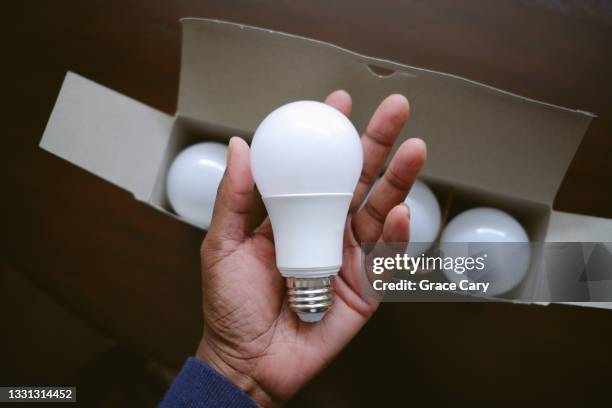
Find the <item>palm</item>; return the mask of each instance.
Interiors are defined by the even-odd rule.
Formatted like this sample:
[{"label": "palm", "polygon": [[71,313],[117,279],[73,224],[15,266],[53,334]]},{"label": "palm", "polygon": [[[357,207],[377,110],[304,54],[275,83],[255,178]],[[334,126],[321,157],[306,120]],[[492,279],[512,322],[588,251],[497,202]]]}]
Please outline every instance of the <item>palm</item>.
[{"label": "palm", "polygon": [[[250,171],[248,146],[241,140],[231,139],[228,160],[228,170],[220,187],[210,230],[202,245],[205,329],[198,356],[231,378],[257,401],[272,405],[290,397],[332,359],[352,338],[377,308],[377,303],[362,296],[359,283],[362,255],[360,242],[403,241],[408,240],[408,210],[401,204],[425,159],[424,144],[419,140],[411,139],[403,143],[362,210],[359,206],[383,164],[392,145],[407,117],[408,107],[404,97],[391,97],[385,99],[374,115],[362,140],[364,149],[364,168],[352,202],[344,239],[343,265],[333,285],[336,293],[334,304],[320,323],[304,323],[290,310],[284,294],[284,280],[276,266],[272,229],[267,219],[256,231],[248,232],[248,215],[253,204],[253,183]],[[348,115],[351,107],[349,94],[335,92],[325,101]]]},{"label": "palm", "polygon": [[[248,345],[240,352],[242,361],[256,361],[256,364],[245,364],[242,368],[270,394],[281,398],[290,396],[331,360],[367,320],[376,307],[376,303],[367,303],[352,287],[357,282],[349,282],[351,277],[358,277],[361,250],[353,238],[348,239],[345,248],[343,269],[336,279],[337,293],[334,306],[327,317],[319,324],[304,323],[290,310],[282,290],[284,280],[275,265],[273,240],[263,232],[258,232],[246,240],[231,253],[226,255],[213,269],[220,271],[218,278],[224,282],[216,282],[215,287],[228,289],[208,294],[210,301],[217,302],[222,306],[214,309],[205,306],[205,310],[215,310],[205,316],[208,328],[226,336],[223,340],[226,344],[236,343]],[[343,325],[336,324],[338,318],[342,319]],[[249,292],[243,294],[241,288]]]}]

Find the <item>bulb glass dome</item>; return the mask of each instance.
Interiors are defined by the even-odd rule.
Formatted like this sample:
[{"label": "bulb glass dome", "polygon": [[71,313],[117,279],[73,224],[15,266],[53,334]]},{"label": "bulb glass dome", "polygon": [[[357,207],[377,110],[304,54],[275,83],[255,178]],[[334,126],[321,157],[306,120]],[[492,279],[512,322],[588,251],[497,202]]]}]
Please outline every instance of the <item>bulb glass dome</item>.
[{"label": "bulb glass dome", "polygon": [[345,193],[352,194],[362,169],[363,153],[358,133],[348,118],[336,109],[323,103],[312,101],[298,101],[283,106],[270,113],[257,128],[251,147],[251,155],[253,174],[259,190],[264,197],[277,195],[327,193]]}]

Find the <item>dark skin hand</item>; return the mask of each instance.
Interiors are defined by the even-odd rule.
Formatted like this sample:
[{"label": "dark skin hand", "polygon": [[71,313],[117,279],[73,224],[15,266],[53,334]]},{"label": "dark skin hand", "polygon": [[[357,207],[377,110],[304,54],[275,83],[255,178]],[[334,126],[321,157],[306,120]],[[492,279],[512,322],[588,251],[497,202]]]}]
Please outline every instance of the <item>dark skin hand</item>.
[{"label": "dark skin hand", "polygon": [[[362,252],[360,242],[407,242],[409,234],[409,209],[402,203],[426,160],[426,147],[421,139],[407,139],[396,152],[382,178],[376,185],[366,204],[361,204],[380,172],[394,143],[409,115],[409,103],[402,95],[391,95],[381,102],[362,137],[364,160],[363,170],[352,201],[346,225],[342,268],[335,280],[336,301],[319,323],[304,323],[290,310],[285,298],[284,279],[276,268],[274,243],[269,219],[253,231],[249,227],[249,214],[255,202],[253,177],[251,173],[249,147],[242,139],[235,137],[231,139],[228,151],[228,165],[219,189],[211,226],[201,248],[205,330],[196,356],[234,382],[263,407],[278,406],[291,397],[315,375],[332,361],[376,311],[379,303],[360,292]],[[328,95],[325,102],[350,117],[352,105],[351,96],[343,90]]]}]

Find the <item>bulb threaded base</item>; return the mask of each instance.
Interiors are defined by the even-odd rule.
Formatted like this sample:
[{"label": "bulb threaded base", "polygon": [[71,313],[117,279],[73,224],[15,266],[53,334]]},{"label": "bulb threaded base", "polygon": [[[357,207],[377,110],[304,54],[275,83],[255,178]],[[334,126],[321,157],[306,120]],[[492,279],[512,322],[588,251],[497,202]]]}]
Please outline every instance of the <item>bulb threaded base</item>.
[{"label": "bulb threaded base", "polygon": [[286,285],[288,289],[288,298],[290,309],[295,312],[302,321],[309,322],[315,322],[321,320],[333,303],[334,290],[333,289],[333,276],[328,276],[319,278],[300,278],[290,277],[286,278]]}]

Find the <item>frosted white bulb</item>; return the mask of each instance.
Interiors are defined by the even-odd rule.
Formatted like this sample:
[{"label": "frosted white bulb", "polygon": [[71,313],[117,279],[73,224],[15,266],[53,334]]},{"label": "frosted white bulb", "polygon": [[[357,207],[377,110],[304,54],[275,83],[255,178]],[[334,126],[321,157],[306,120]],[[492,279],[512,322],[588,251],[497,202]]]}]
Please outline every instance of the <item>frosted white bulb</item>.
[{"label": "frosted white bulb", "polygon": [[410,207],[410,242],[407,247],[406,252],[409,256],[417,256],[427,251],[436,239],[440,228],[441,220],[441,212],[439,204],[435,196],[429,187],[423,182],[416,180],[404,202]]},{"label": "frosted white bulb", "polygon": [[[529,245],[512,245],[502,246],[486,243],[529,243],[529,237],[525,230],[517,220],[505,212],[492,208],[481,207],[468,210],[458,215],[450,221],[443,231],[441,237],[441,249],[444,256],[476,256],[491,252],[484,263],[484,270],[478,273],[477,279],[472,279],[464,274],[459,274],[452,270],[444,270],[446,277],[451,281],[458,283],[463,279],[491,282],[486,294],[488,296],[497,296],[505,293],[516,287],[524,278],[529,268],[530,262],[530,250]],[[467,246],[459,245],[443,245],[447,243],[471,243],[482,243],[484,244]]]},{"label": "frosted white bulb", "polygon": [[253,137],[251,149],[251,162],[253,175],[271,220],[275,243],[277,268],[287,279],[290,306],[304,322],[320,320],[331,305],[333,292],[331,277],[337,274],[342,264],[343,234],[349,206],[362,169],[363,153],[358,133],[347,117],[334,108],[320,102],[308,101],[298,101],[282,106],[271,113],[260,124]]},{"label": "frosted white bulb", "polygon": [[206,229],[210,226],[217,190],[226,167],[227,146],[221,143],[205,142],[190,146],[181,152],[174,160],[169,169],[166,182],[167,195],[171,205],[177,214],[196,226]]}]

